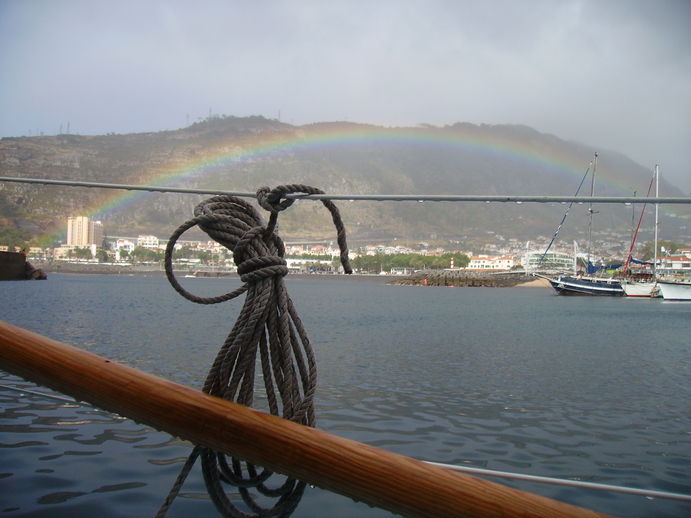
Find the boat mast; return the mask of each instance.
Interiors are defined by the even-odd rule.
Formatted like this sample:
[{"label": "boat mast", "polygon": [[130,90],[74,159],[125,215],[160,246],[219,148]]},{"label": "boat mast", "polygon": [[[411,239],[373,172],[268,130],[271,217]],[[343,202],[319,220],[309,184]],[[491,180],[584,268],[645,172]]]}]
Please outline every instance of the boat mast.
[{"label": "boat mast", "polygon": [[574,247],[574,255],[573,270],[573,274],[575,277],[578,273],[578,247],[577,242],[575,239],[573,243]]},{"label": "boat mast", "polygon": [[[592,200],[589,204],[588,213],[589,213],[588,234],[587,260],[586,269],[586,273],[587,275],[591,260],[592,232],[592,218],[594,211],[592,207]],[[595,176],[597,164],[598,153],[595,153],[593,163],[591,181],[591,189],[590,193],[591,199],[594,195],[594,186]]]},{"label": "boat mast", "polygon": [[[635,216],[635,206],[636,205],[632,204],[631,223],[631,241],[633,242],[636,236],[635,231],[636,233]],[[632,196],[636,197],[638,191],[634,191]]]},{"label": "boat mast", "polygon": [[[653,281],[656,282],[657,280],[657,276],[658,242],[658,230],[659,222],[658,218],[659,214],[659,205],[656,201],[655,206],[655,215],[654,238],[654,249],[653,272]],[[657,163],[655,166],[655,180],[656,184],[655,191],[655,197],[658,198],[659,194],[659,166]]]},{"label": "boat mast", "polygon": [[[631,242],[626,260],[624,264],[623,272],[623,276],[626,276],[630,271],[629,267],[632,260],[633,253],[636,242],[637,237],[639,232],[647,204],[647,202],[644,204],[639,217],[638,224],[634,227]],[[656,174],[655,172],[652,178],[651,178],[646,197],[649,197],[654,183],[656,179]]]}]

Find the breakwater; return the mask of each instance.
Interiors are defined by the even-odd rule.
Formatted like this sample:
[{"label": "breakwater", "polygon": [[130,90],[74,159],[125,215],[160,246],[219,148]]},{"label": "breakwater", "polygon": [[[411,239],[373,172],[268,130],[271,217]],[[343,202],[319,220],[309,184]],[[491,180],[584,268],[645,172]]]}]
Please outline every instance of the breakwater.
[{"label": "breakwater", "polygon": [[40,269],[36,268],[30,263],[26,261],[26,257],[23,253],[0,251],[0,280],[45,280],[47,275]]},{"label": "breakwater", "polygon": [[522,284],[531,283],[535,281],[535,277],[524,272],[500,272],[496,273],[460,270],[423,270],[408,276],[389,280],[388,284],[414,286],[435,286],[458,287],[513,287]]}]

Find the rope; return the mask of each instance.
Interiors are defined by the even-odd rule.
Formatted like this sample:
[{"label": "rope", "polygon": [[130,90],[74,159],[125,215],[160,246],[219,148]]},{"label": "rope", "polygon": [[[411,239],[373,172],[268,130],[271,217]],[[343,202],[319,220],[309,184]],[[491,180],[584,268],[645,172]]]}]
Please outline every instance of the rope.
[{"label": "rope", "polygon": [[[204,392],[248,406],[252,405],[254,397],[255,371],[258,356],[269,409],[272,414],[309,426],[315,426],[314,399],[316,384],[316,364],[312,347],[284,284],[283,277],[288,273],[283,242],[275,232],[279,213],[292,205],[294,200],[286,199],[286,195],[295,193],[324,194],[321,190],[306,185],[284,185],[272,190],[265,186],[257,191],[257,199],[261,207],[271,212],[266,226],[256,209],[247,202],[233,196],[215,196],[195,206],[194,217],[179,227],[168,242],[165,255],[166,275],[174,289],[191,301],[202,304],[212,304],[230,300],[246,292],[245,303],[233,328],[216,356],[203,386]],[[210,496],[222,516],[237,518],[280,516],[289,516],[298,504],[306,483],[287,478],[277,487],[269,487],[266,483],[273,474],[266,470],[257,471],[255,466],[202,446],[195,446],[156,516],[164,517],[197,459],[201,458],[203,476]],[[189,293],[177,281],[173,273],[172,258],[176,240],[187,230],[197,225],[213,239],[232,251],[243,286],[222,296],[206,298]],[[321,201],[330,212],[337,231],[341,262],[346,273],[352,273],[348,258],[345,229],[336,206],[329,200]],[[251,513],[244,512],[226,496],[224,484],[238,488],[242,501]],[[279,499],[270,507],[264,507],[258,503],[257,497]]]},{"label": "rope", "polygon": [[[555,241],[562,227],[565,222],[569,212],[575,200],[572,200],[569,204],[563,216],[561,221],[555,231],[553,235],[551,240],[542,255],[538,263],[538,267],[542,266],[545,258],[551,247]],[[577,197],[584,182],[586,178],[589,173],[592,162],[591,162],[586,170],[576,191],[574,197]]]},{"label": "rope", "polygon": [[[634,248],[647,204],[646,202],[642,207],[637,226],[633,235],[624,266],[622,270],[624,277],[628,274],[630,265],[632,258]],[[649,196],[655,181],[655,175],[651,179],[647,193],[647,196]]]}]

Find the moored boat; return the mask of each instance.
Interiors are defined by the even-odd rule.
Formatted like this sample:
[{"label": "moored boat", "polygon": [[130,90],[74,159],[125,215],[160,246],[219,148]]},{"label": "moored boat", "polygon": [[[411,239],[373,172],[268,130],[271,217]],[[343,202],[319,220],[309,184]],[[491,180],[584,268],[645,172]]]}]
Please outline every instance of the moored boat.
[{"label": "moored boat", "polygon": [[[655,207],[654,242],[653,246],[654,256],[652,263],[648,263],[633,259],[632,255],[647,203],[643,205],[639,220],[630,245],[628,256],[623,269],[624,273],[624,278],[622,285],[626,295],[630,297],[639,297],[643,298],[656,297],[661,297],[660,292],[657,282],[657,249],[659,222],[659,207],[657,203]],[[651,278],[643,280],[637,279],[630,275],[630,265],[633,263],[649,265],[652,269]],[[648,190],[648,196],[655,182],[655,197],[659,197],[659,166],[656,164],[653,177]]]},{"label": "moored boat", "polygon": [[625,293],[620,280],[612,278],[583,277],[570,275],[561,275],[555,278],[547,278],[558,295],[579,295],[602,296],[623,296]]},{"label": "moored boat", "polygon": [[648,298],[660,296],[659,289],[657,281],[646,282],[644,281],[638,281],[629,279],[625,279],[621,284],[626,296],[631,297]]},{"label": "moored boat", "polygon": [[691,301],[691,280],[658,280],[657,283],[660,289],[662,296],[665,300],[676,301]]},{"label": "moored boat", "polygon": [[[557,277],[545,277],[558,295],[579,295],[602,296],[622,296],[626,294],[619,279],[599,277],[584,276],[577,274],[577,254],[574,250],[574,271],[572,275],[562,274]],[[592,218],[594,211],[591,203],[588,210],[589,215],[588,236],[588,247],[586,263],[586,273],[593,274],[605,268],[604,266],[596,266],[592,264],[590,251],[592,240]],[[594,183],[598,154],[595,153],[594,159],[590,164],[582,180],[581,185],[592,169],[590,197],[594,197]],[[564,224],[568,210],[561,222],[559,228]]]}]

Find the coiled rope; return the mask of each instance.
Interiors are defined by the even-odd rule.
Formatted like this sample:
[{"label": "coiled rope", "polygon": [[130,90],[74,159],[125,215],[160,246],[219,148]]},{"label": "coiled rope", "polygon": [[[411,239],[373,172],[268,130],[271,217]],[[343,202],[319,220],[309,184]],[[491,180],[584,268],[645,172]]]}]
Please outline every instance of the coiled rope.
[{"label": "coiled rope", "polygon": [[[283,242],[275,232],[279,213],[292,205],[295,201],[284,197],[292,193],[325,194],[321,190],[305,185],[286,185],[270,189],[266,187],[258,189],[257,198],[260,206],[271,213],[267,226],[252,205],[242,199],[231,196],[215,196],[195,206],[193,218],[180,226],[169,239],[165,254],[165,268],[167,277],[173,288],[186,298],[199,304],[213,304],[233,299],[246,291],[245,303],[233,328],[215,358],[203,387],[204,392],[248,406],[252,405],[254,396],[255,368],[258,353],[269,410],[273,414],[309,426],[315,426],[314,399],[316,384],[315,357],[306,333],[286,289],[283,278],[288,272]],[[179,492],[197,458],[201,457],[203,475],[208,492],[217,509],[226,517],[240,518],[278,516],[289,516],[298,504],[306,483],[287,478],[277,487],[269,487],[266,483],[273,474],[266,470],[259,471],[251,464],[201,446],[195,446],[156,516],[163,517]],[[213,239],[232,251],[243,286],[222,296],[205,298],[189,293],[178,282],[173,273],[172,260],[175,243],[183,233],[197,225]],[[336,206],[329,200],[321,201],[330,212],[337,232],[341,263],[346,273],[352,273],[348,257],[345,229]],[[242,500],[251,513],[246,513],[227,497],[223,483],[238,488]],[[263,507],[257,500],[268,498],[279,498],[271,507]]]}]

